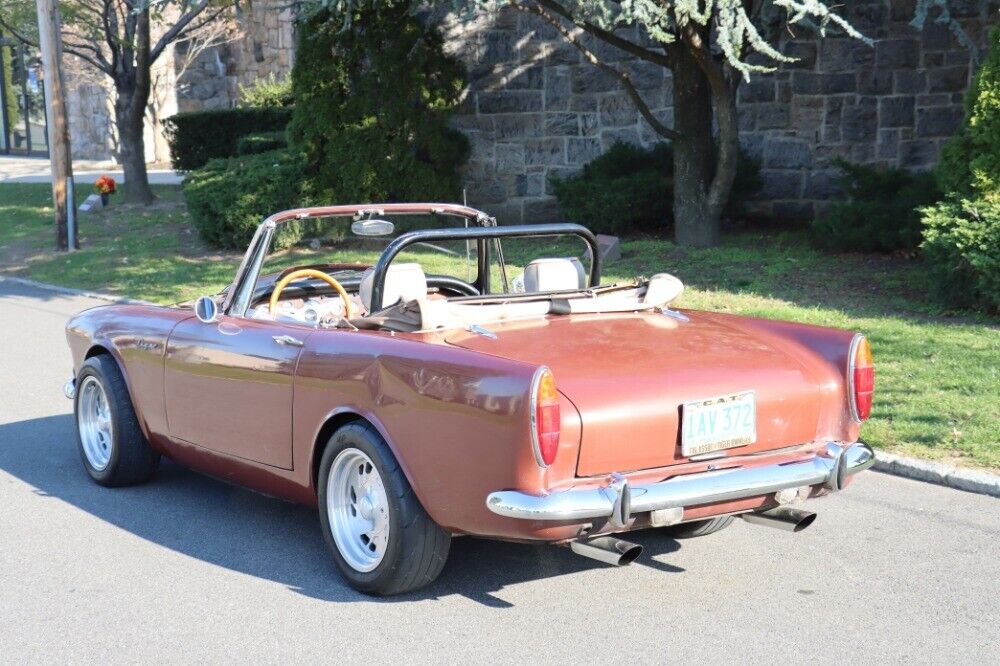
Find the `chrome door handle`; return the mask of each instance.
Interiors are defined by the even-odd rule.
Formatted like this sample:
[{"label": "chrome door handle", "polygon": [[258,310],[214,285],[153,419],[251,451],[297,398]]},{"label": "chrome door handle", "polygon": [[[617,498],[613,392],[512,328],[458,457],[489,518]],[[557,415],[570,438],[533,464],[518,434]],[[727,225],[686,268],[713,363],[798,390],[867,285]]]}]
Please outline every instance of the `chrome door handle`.
[{"label": "chrome door handle", "polygon": [[298,339],[288,335],[277,335],[273,336],[273,340],[277,343],[281,345],[285,345],[297,347],[304,347],[304,342]]}]

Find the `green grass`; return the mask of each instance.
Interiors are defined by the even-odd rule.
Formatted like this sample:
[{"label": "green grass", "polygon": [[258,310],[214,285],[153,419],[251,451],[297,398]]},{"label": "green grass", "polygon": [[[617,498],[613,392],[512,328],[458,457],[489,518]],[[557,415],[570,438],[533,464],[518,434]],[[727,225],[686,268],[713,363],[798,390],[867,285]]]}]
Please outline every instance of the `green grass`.
[{"label": "green grass", "polygon": [[[708,250],[688,250],[661,239],[641,238],[623,241],[623,258],[604,266],[605,283],[668,270],[688,285],[680,306],[840,327],[863,332],[870,338],[876,358],[877,387],[872,419],[863,426],[862,437],[880,449],[967,465],[1000,469],[1000,323],[995,319],[949,312],[926,296],[924,273],[918,261],[862,254],[829,255],[812,249],[799,233],[743,233],[729,236],[721,247]],[[0,272],[78,288],[99,290],[165,303],[218,291],[230,281],[240,258],[236,253],[211,253],[196,239],[176,188],[155,188],[162,201],[150,209],[116,205],[105,211],[80,217],[82,251],[65,255],[49,251],[54,241],[48,185],[0,185]],[[507,254],[512,265],[522,265],[529,253],[559,255],[567,248],[511,247]],[[429,271],[461,274],[445,255],[418,251]],[[333,253],[341,261],[374,261],[375,251],[354,249]],[[317,261],[317,253],[299,252],[280,258],[281,265]]]}]

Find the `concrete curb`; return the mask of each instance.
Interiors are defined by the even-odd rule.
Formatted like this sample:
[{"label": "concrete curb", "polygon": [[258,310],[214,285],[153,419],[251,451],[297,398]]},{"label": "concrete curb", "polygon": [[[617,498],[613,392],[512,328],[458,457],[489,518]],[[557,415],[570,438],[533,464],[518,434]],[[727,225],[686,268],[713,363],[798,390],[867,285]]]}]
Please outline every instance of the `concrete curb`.
[{"label": "concrete curb", "polygon": [[102,300],[114,303],[142,304],[147,305],[155,305],[151,302],[142,300],[125,298],[103,293],[58,286],[24,278],[5,276],[0,276],[0,282],[9,282],[43,290],[74,296],[78,296]]},{"label": "concrete curb", "polygon": [[954,467],[946,464],[905,457],[877,450],[874,469],[881,472],[944,486],[969,492],[1000,498],[1000,476],[988,472]]}]

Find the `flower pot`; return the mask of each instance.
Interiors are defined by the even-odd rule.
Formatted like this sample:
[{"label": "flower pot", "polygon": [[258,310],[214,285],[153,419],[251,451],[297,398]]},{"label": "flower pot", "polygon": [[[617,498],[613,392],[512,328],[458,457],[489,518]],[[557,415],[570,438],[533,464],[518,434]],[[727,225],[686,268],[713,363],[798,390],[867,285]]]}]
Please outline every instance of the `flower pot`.
[{"label": "flower pot", "polygon": [[103,193],[99,196],[101,196],[102,206],[107,207],[109,203],[109,194],[107,193]]}]

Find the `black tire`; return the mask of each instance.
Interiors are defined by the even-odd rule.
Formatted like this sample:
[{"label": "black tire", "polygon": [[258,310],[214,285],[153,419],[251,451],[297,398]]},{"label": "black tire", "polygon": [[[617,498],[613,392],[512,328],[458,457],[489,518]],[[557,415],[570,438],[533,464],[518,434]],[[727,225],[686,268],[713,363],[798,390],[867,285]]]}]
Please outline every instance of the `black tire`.
[{"label": "black tire", "polygon": [[[86,360],[77,376],[74,412],[76,423],[78,449],[86,471],[95,482],[103,486],[114,487],[133,485],[148,481],[157,469],[161,455],[152,448],[142,433],[124,380],[114,360],[108,355],[99,355]],[[81,388],[88,378],[94,378],[100,385],[106,397],[112,424],[110,457],[104,469],[97,469],[92,465],[85,452],[81,434],[80,415]]]},{"label": "black tire", "polygon": [[721,516],[710,519],[685,523],[664,528],[671,537],[681,539],[698,537],[708,535],[719,531],[729,526],[734,521],[734,516]]},{"label": "black tire", "polygon": [[[397,461],[381,435],[367,422],[355,421],[338,429],[329,440],[322,456],[318,472],[318,495],[321,524],[324,538],[337,567],[350,586],[363,593],[374,595],[394,595],[418,589],[434,581],[443,569],[449,552],[451,537],[430,518],[418,500]],[[340,552],[333,535],[327,501],[329,476],[336,457],[347,448],[357,449],[369,457],[381,478],[389,506],[389,536],[382,559],[374,569],[366,572],[354,569]]]}]

